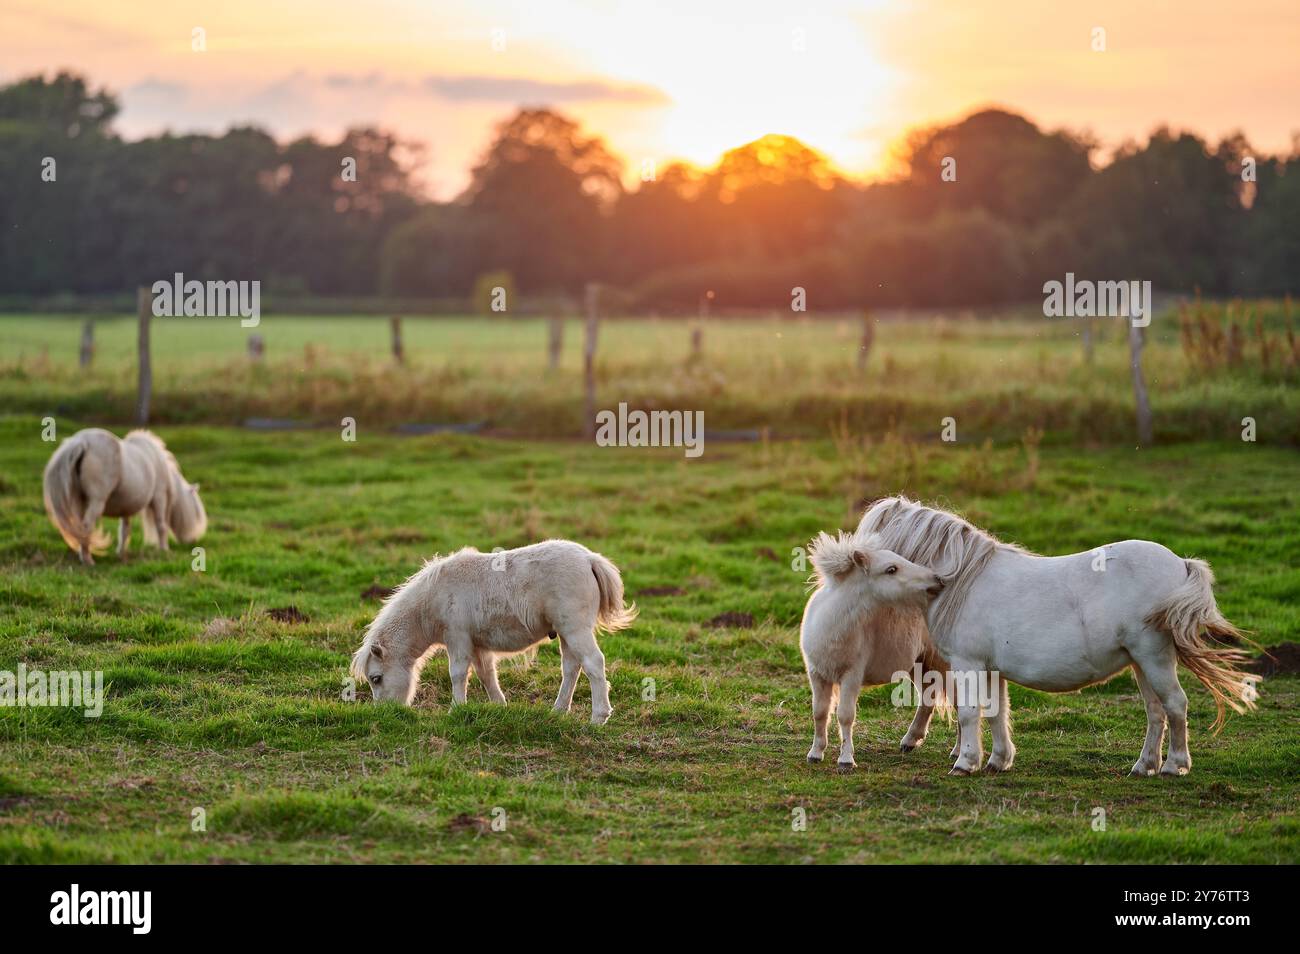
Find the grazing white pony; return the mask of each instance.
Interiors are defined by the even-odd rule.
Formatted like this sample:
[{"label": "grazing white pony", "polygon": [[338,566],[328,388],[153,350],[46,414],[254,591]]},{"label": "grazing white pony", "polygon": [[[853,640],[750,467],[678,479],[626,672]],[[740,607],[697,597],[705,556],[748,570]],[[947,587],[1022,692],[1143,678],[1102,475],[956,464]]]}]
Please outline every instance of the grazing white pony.
[{"label": "grazing white pony", "polygon": [[842,772],[854,768],[853,731],[861,687],[890,683],[899,671],[911,671],[914,663],[928,652],[925,613],[927,601],[940,593],[944,585],[936,573],[879,546],[878,541],[859,539],[841,532],[835,538],[823,532],[810,543],[810,558],[816,572],[815,589],[806,606],[801,628],[800,644],[812,691],[814,736],[807,760],[820,763],[826,746],[829,714],[838,694],[838,718],[841,746],[837,764]]},{"label": "grazing white pony", "polygon": [[549,638],[559,637],[563,679],[554,705],[555,711],[569,712],[580,669],[586,673],[592,692],[592,723],[604,724],[611,715],[604,657],[595,639],[596,629],[611,633],[628,627],[638,614],[635,606],[624,606],[621,574],[609,559],[567,540],[550,540],[516,549],[483,554],[471,547],[428,562],[393,593],[371,624],[352,662],[353,675],[370,683],[374,700],[395,700],[409,705],[415,696],[422,667],[436,649],[445,646],[448,656],[453,704],[465,702],[469,670],[472,666],[493,702],[506,703],[496,676],[496,657],[521,652]]},{"label": "grazing white pony", "polygon": [[142,513],[145,542],[169,550],[169,533],[184,543],[196,542],[206,531],[207,517],[198,493],[199,485],[186,482],[175,459],[159,437],[146,430],[131,431],[124,440],[103,429],[93,428],[81,430],[60,443],[44,470],[44,503],[49,517],[70,547],[78,552],[83,564],[93,565],[93,554],[105,551],[111,541],[97,526],[101,517],[120,517],[117,553],[124,556],[129,542],[131,517]]},{"label": "grazing white pony", "polygon": [[[1184,775],[1191,767],[1187,733],[1187,698],[1176,675],[1179,661],[1193,672],[1213,695],[1218,709],[1215,731],[1223,724],[1225,705],[1239,712],[1254,706],[1255,691],[1249,677],[1233,668],[1248,658],[1244,652],[1210,644],[1204,634],[1216,640],[1239,639],[1240,633],[1219,611],[1212,591],[1213,575],[1205,561],[1181,558],[1160,544],[1139,540],[1116,542],[1068,556],[1043,557],[1001,541],[954,514],[898,496],[879,500],[866,511],[856,533],[936,571],[948,585],[928,610],[930,638],[961,686],[998,672],[999,698],[993,721],[993,748],[986,769],[996,771],[1010,769],[1016,752],[1010,734],[1007,680],[1048,692],[1075,691],[1131,667],[1146,705],[1148,734],[1132,775]],[[978,701],[957,699],[959,738],[952,774],[978,772],[983,755]],[[1171,733],[1168,756],[1160,765],[1166,719]]]}]

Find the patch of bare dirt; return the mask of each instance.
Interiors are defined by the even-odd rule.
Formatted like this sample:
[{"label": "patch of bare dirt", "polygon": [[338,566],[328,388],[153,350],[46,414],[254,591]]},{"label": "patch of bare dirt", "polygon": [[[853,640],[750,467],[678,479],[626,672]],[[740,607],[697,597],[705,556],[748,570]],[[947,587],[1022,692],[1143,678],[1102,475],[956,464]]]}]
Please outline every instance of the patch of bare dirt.
[{"label": "patch of bare dirt", "polygon": [[752,628],[755,624],[752,614],[733,611],[727,611],[714,617],[705,624],[708,628]]},{"label": "patch of bare dirt", "polygon": [[636,593],[637,597],[649,597],[672,596],[684,595],[685,590],[680,587],[674,586],[663,586],[661,587],[649,587],[642,589]]},{"label": "patch of bare dirt", "polygon": [[377,584],[373,584],[361,593],[361,599],[374,600],[381,600],[386,599],[394,593],[396,589]]},{"label": "patch of bare dirt", "polygon": [[1288,642],[1267,649],[1265,653],[1243,666],[1246,671],[1263,676],[1271,676],[1281,674],[1300,674],[1300,643]]},{"label": "patch of bare dirt", "polygon": [[291,605],[286,607],[272,608],[266,611],[267,616],[279,622],[287,624],[300,624],[308,621],[308,617],[295,607]]},{"label": "patch of bare dirt", "polygon": [[448,830],[454,832],[473,831],[479,835],[490,831],[490,822],[486,818],[463,813],[450,820],[447,826]]}]

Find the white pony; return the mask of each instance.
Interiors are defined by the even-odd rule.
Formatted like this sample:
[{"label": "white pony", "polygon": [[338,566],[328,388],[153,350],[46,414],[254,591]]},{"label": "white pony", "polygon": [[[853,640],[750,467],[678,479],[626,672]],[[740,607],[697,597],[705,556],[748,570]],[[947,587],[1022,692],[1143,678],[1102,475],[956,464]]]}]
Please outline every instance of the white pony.
[{"label": "white pony", "polygon": [[559,637],[563,675],[554,710],[569,712],[580,668],[587,674],[592,694],[592,723],[604,724],[611,714],[604,656],[596,642],[595,631],[613,632],[628,627],[638,614],[635,606],[624,606],[622,577],[613,562],[579,544],[563,540],[549,540],[534,545],[486,554],[470,547],[430,561],[396,590],[370,625],[351,665],[353,675],[370,683],[374,700],[395,700],[409,705],[415,696],[422,667],[435,649],[444,646],[448,654],[453,704],[465,702],[471,664],[493,703],[506,703],[496,676],[496,657],[521,652],[549,638]]},{"label": "white pony", "polygon": [[[1182,558],[1152,541],[1126,540],[1068,556],[1043,557],[1003,542],[950,512],[923,506],[902,496],[883,499],[869,507],[856,532],[937,572],[948,586],[928,610],[930,638],[953,671],[957,684],[974,684],[996,672],[999,696],[993,723],[993,749],[986,768],[993,771],[1010,769],[1016,752],[1010,734],[1007,680],[1048,692],[1075,691],[1131,667],[1146,705],[1148,734],[1132,775],[1184,775],[1192,765],[1187,743],[1187,698],[1179,683],[1176,667],[1180,661],[1195,674],[1215,698],[1218,712],[1214,730],[1222,726],[1225,704],[1240,712],[1253,707],[1255,692],[1249,677],[1233,668],[1248,658],[1242,651],[1211,645],[1202,633],[1216,640],[1238,639],[1241,634],[1221,615],[1212,592],[1213,574],[1205,561]],[[957,700],[959,737],[952,774],[978,772],[982,756],[979,704],[969,698]],[[1170,729],[1169,757],[1160,765],[1166,719]]]},{"label": "white pony", "polygon": [[174,457],[157,436],[146,430],[131,431],[122,441],[106,430],[93,428],[81,430],[59,444],[44,471],[44,504],[51,521],[84,564],[93,565],[93,553],[105,551],[111,541],[97,526],[101,517],[120,517],[117,552],[123,556],[129,544],[131,516],[143,513],[144,541],[168,551],[169,533],[185,544],[198,540],[206,531],[207,517],[198,493],[199,485],[186,483]]},{"label": "white pony", "polygon": [[810,558],[816,573],[815,589],[806,606],[799,640],[812,691],[814,736],[807,760],[820,763],[826,746],[828,715],[838,693],[838,720],[841,743],[837,766],[844,772],[855,766],[852,734],[861,687],[890,683],[898,672],[908,671],[928,650],[924,612],[928,599],[938,596],[944,585],[935,573],[879,546],[878,541],[858,539],[842,532],[835,537],[820,532],[810,545]]}]

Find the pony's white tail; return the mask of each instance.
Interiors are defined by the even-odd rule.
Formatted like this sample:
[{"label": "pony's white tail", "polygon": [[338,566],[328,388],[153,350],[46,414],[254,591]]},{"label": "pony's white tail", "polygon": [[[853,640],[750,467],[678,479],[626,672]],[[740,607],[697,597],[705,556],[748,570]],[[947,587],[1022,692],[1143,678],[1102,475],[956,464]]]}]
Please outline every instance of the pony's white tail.
[{"label": "pony's white tail", "polygon": [[599,554],[591,553],[590,558],[590,565],[596,580],[599,592],[599,607],[597,615],[597,627],[604,632],[614,632],[627,628],[636,619],[638,612],[636,605],[624,606],[624,587],[619,570],[612,562]]},{"label": "pony's white tail", "polygon": [[1226,706],[1239,713],[1255,707],[1255,692],[1250,678],[1235,668],[1250,658],[1243,649],[1212,646],[1206,639],[1204,633],[1218,641],[1228,640],[1249,642],[1220,612],[1213,594],[1214,575],[1208,563],[1194,559],[1186,559],[1188,578],[1148,615],[1146,622],[1169,634],[1173,640],[1179,661],[1194,673],[1215,699],[1218,714],[1212,729],[1217,733],[1224,722]]},{"label": "pony's white tail", "polygon": [[84,443],[75,435],[62,443],[55,451],[45,469],[43,478],[44,504],[48,515],[70,548],[79,552],[83,543],[87,543],[92,553],[98,554],[106,551],[111,543],[109,537],[97,527],[84,527],[86,501],[79,483],[79,466],[86,449]]}]

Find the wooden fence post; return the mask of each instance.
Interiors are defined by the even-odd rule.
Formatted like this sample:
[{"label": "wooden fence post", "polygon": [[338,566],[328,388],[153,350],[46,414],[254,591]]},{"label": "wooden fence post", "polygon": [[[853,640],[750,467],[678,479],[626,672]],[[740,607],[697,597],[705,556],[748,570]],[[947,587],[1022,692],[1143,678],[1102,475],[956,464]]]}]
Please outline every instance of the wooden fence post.
[{"label": "wooden fence post", "polygon": [[1093,319],[1085,317],[1081,319],[1083,323],[1082,336],[1082,341],[1085,359],[1085,363],[1089,365],[1093,364],[1094,352],[1093,327]]},{"label": "wooden fence post", "polygon": [[394,361],[399,365],[404,363],[404,351],[402,335],[402,319],[398,316],[392,316],[390,319],[391,341],[391,350]]},{"label": "wooden fence post", "polygon": [[860,345],[857,357],[857,368],[860,373],[866,371],[874,338],[874,323],[870,311],[865,308],[862,314],[862,333]]},{"label": "wooden fence post", "polygon": [[1135,325],[1131,317],[1128,318],[1129,328],[1130,363],[1135,401],[1139,446],[1150,446],[1153,442],[1152,414],[1141,364],[1141,353],[1145,343],[1144,328]]},{"label": "wooden fence post", "polygon": [[248,353],[251,361],[255,362],[259,362],[263,359],[265,348],[263,336],[255,333],[249,336],[247,342]]},{"label": "wooden fence post", "polygon": [[584,346],[584,414],[584,435],[590,439],[594,439],[596,426],[595,421],[596,414],[594,361],[597,344],[598,326],[599,286],[595,283],[588,283],[586,287],[586,326]]},{"label": "wooden fence post", "polygon": [[137,287],[138,336],[138,376],[137,423],[141,426],[147,425],[149,417],[152,382],[150,344],[150,323],[152,311],[149,288]]},{"label": "wooden fence post", "polygon": [[564,324],[565,320],[562,313],[551,317],[549,321],[548,362],[548,369],[553,372],[559,368],[563,345]]},{"label": "wooden fence post", "polygon": [[710,291],[700,298],[698,310],[698,319],[692,328],[691,337],[691,350],[689,363],[694,364],[703,360],[703,327],[710,314],[710,304],[713,293]]},{"label": "wooden fence post", "polygon": [[79,356],[79,366],[84,369],[91,366],[94,352],[94,318],[87,318],[83,324]]}]

